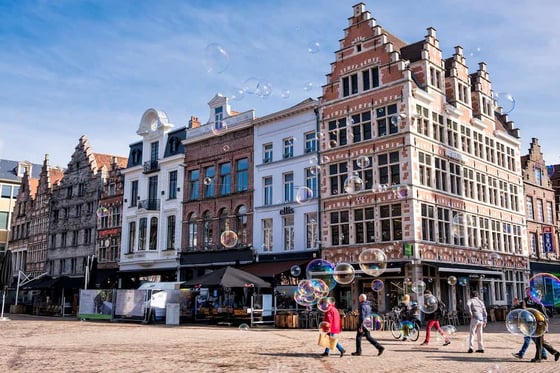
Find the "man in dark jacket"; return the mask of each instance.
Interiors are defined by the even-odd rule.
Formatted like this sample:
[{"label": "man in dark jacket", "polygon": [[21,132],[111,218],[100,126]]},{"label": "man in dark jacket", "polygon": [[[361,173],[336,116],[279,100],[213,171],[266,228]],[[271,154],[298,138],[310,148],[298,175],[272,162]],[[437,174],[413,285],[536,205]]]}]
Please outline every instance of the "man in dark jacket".
[{"label": "man in dark jacket", "polygon": [[[527,296],[524,300],[525,306],[530,309],[537,310],[537,312],[533,314],[537,320],[537,325],[541,325],[547,332],[548,326],[548,319],[546,309],[540,300],[540,296],[537,298],[531,297],[529,296],[531,288],[526,288]],[[555,361],[558,361],[560,358],[560,352],[558,351],[551,345],[544,340],[544,333],[537,333],[541,335],[533,337],[536,346],[536,350],[535,355],[531,362],[540,362],[543,355],[543,349],[544,349],[554,356]]]},{"label": "man in dark jacket", "polygon": [[358,325],[356,337],[356,352],[351,353],[354,356],[360,356],[362,353],[361,342],[363,335],[378,351],[378,355],[382,354],[385,348],[375,339],[371,336],[370,332],[363,324],[364,320],[371,316],[371,307],[369,303],[365,294],[359,294],[358,319]]}]

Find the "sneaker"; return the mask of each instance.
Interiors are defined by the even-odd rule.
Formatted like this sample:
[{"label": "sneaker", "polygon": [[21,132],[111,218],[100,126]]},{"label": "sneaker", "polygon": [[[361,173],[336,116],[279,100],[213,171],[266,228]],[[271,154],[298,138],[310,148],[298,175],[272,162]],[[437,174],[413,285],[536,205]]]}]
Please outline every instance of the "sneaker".
[{"label": "sneaker", "polygon": [[484,353],[484,350],[482,349],[480,349],[475,351],[478,353]]},{"label": "sneaker", "polygon": [[543,361],[540,359],[536,359],[534,358],[530,360],[532,361],[530,362],[535,363],[539,363]]},{"label": "sneaker", "polygon": [[512,356],[516,358],[521,359],[524,357],[518,353],[512,353]]},{"label": "sneaker", "polygon": [[451,342],[452,341],[448,340],[444,342],[443,346],[446,346],[450,344]]},{"label": "sneaker", "polygon": [[428,345],[429,342],[425,341],[420,344],[422,345]]},{"label": "sneaker", "polygon": [[543,360],[547,360],[547,356],[541,356],[542,361]]},{"label": "sneaker", "polygon": [[346,351],[347,350],[342,349],[340,352],[340,357],[344,357],[343,356]]},{"label": "sneaker", "polygon": [[557,361],[560,359],[560,352],[555,352],[554,355],[554,360]]},{"label": "sneaker", "polygon": [[381,346],[378,350],[378,356],[382,354],[384,352],[385,348]]},{"label": "sneaker", "polygon": [[329,356],[329,353],[327,352],[325,352],[320,355],[321,356]]},{"label": "sneaker", "polygon": [[473,353],[473,349],[471,348],[468,348],[470,349],[466,352],[470,353]]},{"label": "sneaker", "polygon": [[361,352],[352,352],[351,355],[354,356],[361,356]]}]

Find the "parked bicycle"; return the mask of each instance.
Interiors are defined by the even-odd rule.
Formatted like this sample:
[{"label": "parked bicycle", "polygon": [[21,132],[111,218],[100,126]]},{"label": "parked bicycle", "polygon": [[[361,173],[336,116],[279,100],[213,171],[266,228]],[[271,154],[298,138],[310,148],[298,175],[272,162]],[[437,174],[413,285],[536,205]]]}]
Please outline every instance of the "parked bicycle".
[{"label": "parked bicycle", "polygon": [[419,337],[421,328],[420,322],[415,318],[403,318],[402,312],[399,308],[395,307],[392,311],[395,317],[390,321],[389,326],[392,336],[396,339],[408,339],[412,341],[417,341]]}]

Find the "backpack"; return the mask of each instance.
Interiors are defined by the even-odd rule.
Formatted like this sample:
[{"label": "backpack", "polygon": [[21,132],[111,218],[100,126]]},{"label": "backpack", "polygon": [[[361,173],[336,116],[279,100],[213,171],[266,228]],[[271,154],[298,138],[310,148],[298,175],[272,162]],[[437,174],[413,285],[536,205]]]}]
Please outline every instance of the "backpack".
[{"label": "backpack", "polygon": [[444,303],[439,300],[438,301],[438,308],[436,312],[437,313],[437,317],[438,319],[442,319],[444,316],[446,312],[446,307],[445,303]]}]

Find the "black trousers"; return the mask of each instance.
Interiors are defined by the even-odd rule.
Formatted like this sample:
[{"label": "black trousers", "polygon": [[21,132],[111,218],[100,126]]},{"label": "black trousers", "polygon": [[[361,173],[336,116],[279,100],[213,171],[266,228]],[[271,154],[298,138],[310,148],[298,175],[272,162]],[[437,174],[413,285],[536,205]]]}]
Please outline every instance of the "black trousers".
[{"label": "black trousers", "polygon": [[382,346],[381,345],[376,339],[371,336],[370,332],[367,328],[361,327],[360,329],[359,327],[356,336],[356,350],[357,354],[362,352],[362,348],[361,344],[362,340],[362,337],[364,337],[375,347],[379,350]]},{"label": "black trousers", "polygon": [[538,337],[534,337],[534,341],[536,346],[535,360],[540,360],[542,355],[542,349],[545,348],[550,354],[554,355],[558,353],[558,351],[551,345],[544,340],[544,336],[540,336]]}]

